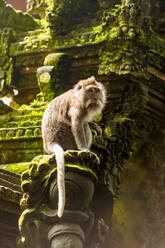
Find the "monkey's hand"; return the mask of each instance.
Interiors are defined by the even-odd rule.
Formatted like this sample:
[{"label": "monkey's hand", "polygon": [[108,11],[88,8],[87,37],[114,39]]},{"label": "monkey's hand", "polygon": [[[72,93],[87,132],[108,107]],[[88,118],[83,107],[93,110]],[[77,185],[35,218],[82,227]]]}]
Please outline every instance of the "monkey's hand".
[{"label": "monkey's hand", "polygon": [[98,164],[100,164],[100,159],[97,154],[93,152],[86,148],[81,148],[81,152],[86,152],[90,153],[90,154],[95,156]]},{"label": "monkey's hand", "polygon": [[89,122],[89,126],[92,132],[94,132],[97,138],[101,136],[102,136],[102,129],[94,122]]}]

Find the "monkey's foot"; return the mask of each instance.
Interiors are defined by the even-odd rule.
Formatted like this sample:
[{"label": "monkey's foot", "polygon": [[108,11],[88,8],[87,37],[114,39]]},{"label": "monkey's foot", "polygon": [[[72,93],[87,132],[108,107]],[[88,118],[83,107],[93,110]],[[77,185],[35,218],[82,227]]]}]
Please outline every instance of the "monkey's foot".
[{"label": "monkey's foot", "polygon": [[89,125],[92,132],[93,132],[96,139],[102,136],[102,130],[99,125],[98,125],[94,122],[90,122]]},{"label": "monkey's foot", "polygon": [[90,153],[94,155],[96,158],[99,165],[100,163],[100,159],[96,153],[90,151]]},{"label": "monkey's foot", "polygon": [[79,154],[85,153],[89,153],[91,157],[92,156],[95,156],[96,159],[98,164],[100,164],[100,159],[97,154],[93,152],[88,149],[84,149],[82,150],[81,150]]}]

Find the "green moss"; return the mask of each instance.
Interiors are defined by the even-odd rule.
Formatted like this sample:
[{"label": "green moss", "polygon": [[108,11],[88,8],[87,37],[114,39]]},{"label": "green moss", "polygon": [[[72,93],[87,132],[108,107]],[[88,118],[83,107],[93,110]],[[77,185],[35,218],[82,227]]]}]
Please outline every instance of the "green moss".
[{"label": "green moss", "polygon": [[104,130],[104,132],[107,138],[110,139],[112,134],[110,126],[107,126]]},{"label": "green moss", "polygon": [[76,168],[83,171],[86,171],[92,173],[96,178],[96,175],[93,170],[87,167],[81,165],[81,166],[76,165],[74,164],[70,164],[66,163],[65,166],[65,167]]},{"label": "green moss", "polygon": [[20,175],[25,171],[27,170],[30,164],[30,162],[21,162],[23,163],[19,163],[7,164],[1,167],[2,168],[5,170],[12,172],[13,172]]},{"label": "green moss", "polygon": [[[12,43],[10,47],[10,54],[15,55],[19,54],[21,52],[25,53],[29,51],[31,52],[34,51],[43,51],[49,48],[61,48],[74,46],[77,47],[81,46],[85,44],[96,44],[104,41],[106,37],[105,32],[102,32],[102,27],[103,26],[99,25],[98,26],[82,28],[78,27],[70,32],[68,35],[62,36],[56,36],[52,38],[48,32],[47,33],[47,29],[39,30],[39,32],[37,33],[27,35],[24,39],[23,42]],[[21,62],[24,63],[24,61]]]},{"label": "green moss", "polygon": [[[96,1],[95,5],[91,2],[93,1],[82,0],[76,1],[78,0],[73,0],[69,1],[66,1],[54,2],[53,6],[48,9],[47,18],[48,25],[52,34],[58,34],[62,35],[67,33],[69,30],[73,30],[73,27],[78,23],[82,23],[87,16],[91,13],[95,13],[98,7],[98,3]],[[66,16],[65,17],[65,18],[62,17]]]},{"label": "green moss", "polygon": [[[44,72],[46,73],[41,74],[40,78],[40,82],[43,82],[41,83],[46,84],[50,82],[50,74],[48,72]],[[42,90],[45,91],[47,90]]]}]

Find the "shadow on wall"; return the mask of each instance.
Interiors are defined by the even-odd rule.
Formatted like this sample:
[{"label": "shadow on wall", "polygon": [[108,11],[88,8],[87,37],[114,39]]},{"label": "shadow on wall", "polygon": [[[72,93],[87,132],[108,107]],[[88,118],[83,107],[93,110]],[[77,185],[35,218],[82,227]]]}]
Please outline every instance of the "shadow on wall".
[{"label": "shadow on wall", "polygon": [[18,10],[22,10],[24,13],[26,10],[26,0],[6,0],[6,3],[11,4],[14,8]]}]

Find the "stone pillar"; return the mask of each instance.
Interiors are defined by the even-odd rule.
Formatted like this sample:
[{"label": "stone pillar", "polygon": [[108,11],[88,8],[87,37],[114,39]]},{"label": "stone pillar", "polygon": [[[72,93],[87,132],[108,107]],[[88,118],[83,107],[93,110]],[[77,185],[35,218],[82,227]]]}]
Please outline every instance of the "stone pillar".
[{"label": "stone pillar", "polygon": [[48,237],[49,241],[50,239],[50,247],[53,248],[71,247],[74,248],[83,248],[84,246],[85,238],[84,233],[81,227],[77,224],[63,223],[64,224],[59,224],[53,225],[53,227],[49,230]]},{"label": "stone pillar", "polygon": [[62,218],[57,217],[58,199],[58,192],[56,176],[56,164],[54,155],[48,155],[38,156],[32,161],[28,171],[25,172],[22,176],[22,189],[24,193],[23,197],[21,201],[21,205],[24,210],[19,220],[19,228],[20,232],[19,247],[26,248],[78,248],[84,248],[103,247],[100,246],[109,230],[103,219],[96,216],[95,211],[92,206],[93,201],[98,179],[97,173],[98,173],[100,167],[96,158],[93,154],[85,152],[72,151],[65,153],[65,174],[66,202],[65,209]]}]

